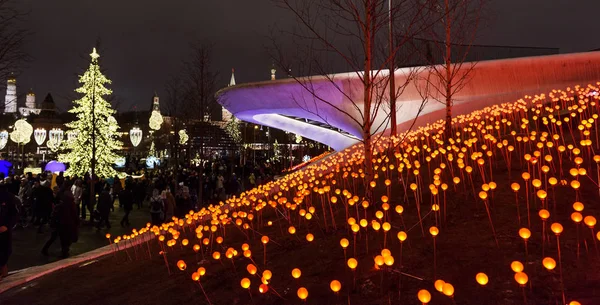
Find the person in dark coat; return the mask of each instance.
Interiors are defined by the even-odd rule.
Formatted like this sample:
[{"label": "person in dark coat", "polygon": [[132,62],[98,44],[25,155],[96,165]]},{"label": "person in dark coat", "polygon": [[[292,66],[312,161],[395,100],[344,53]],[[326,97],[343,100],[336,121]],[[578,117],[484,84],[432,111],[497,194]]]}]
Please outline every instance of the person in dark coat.
[{"label": "person in dark coat", "polygon": [[19,204],[19,199],[8,191],[8,186],[1,182],[0,183],[0,279],[8,275],[7,263],[12,251],[12,230],[18,220],[18,211],[17,207]]},{"label": "person in dark coat", "polygon": [[120,192],[119,197],[119,204],[124,207],[125,214],[120,223],[122,227],[123,226],[130,226],[129,217],[130,212],[133,208],[134,202],[134,195],[132,189],[133,188],[130,182],[127,182],[124,190]]},{"label": "person in dark coat", "polygon": [[70,246],[72,243],[77,241],[78,237],[79,218],[73,195],[68,187],[63,184],[63,188],[61,188],[57,194],[57,200],[53,210],[50,222],[50,226],[52,229],[51,237],[42,248],[42,254],[47,256],[49,248],[57,238],[60,238],[61,249],[62,253],[61,257],[65,258],[69,256]]},{"label": "person in dark coat", "polygon": [[35,187],[32,194],[34,201],[36,217],[36,222],[33,224],[39,225],[38,229],[38,233],[42,233],[43,227],[47,222],[49,218],[52,211],[52,204],[54,197],[52,190],[50,188],[50,182],[46,180],[39,184],[39,186]]},{"label": "person in dark coat", "polygon": [[60,188],[58,189],[62,188],[63,184],[65,181],[64,172],[61,171],[56,177],[55,181],[57,186]]},{"label": "person in dark coat", "polygon": [[106,184],[99,196],[98,203],[98,210],[100,214],[100,220],[97,226],[99,231],[105,224],[108,229],[112,228],[109,221],[109,216],[111,208],[113,207],[112,200],[111,196],[109,192],[110,185]]}]

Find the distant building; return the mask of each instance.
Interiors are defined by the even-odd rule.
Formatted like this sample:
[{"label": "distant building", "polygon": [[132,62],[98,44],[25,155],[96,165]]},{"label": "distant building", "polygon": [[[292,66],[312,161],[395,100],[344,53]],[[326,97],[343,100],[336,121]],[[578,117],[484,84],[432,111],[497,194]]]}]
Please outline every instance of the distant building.
[{"label": "distant building", "polygon": [[159,98],[156,92],[155,92],[153,97],[152,108],[151,106],[151,111],[158,111],[160,114],[160,107]]},{"label": "distant building", "polygon": [[11,76],[7,81],[7,86],[5,98],[4,109],[4,113],[16,113],[17,111],[17,97],[16,80],[15,78]]},{"label": "distant building", "polygon": [[41,111],[41,108],[38,108],[36,102],[36,98],[35,94],[31,89],[30,92],[27,94],[26,99],[25,107],[19,107],[19,112],[20,112],[22,116],[26,117],[32,114],[38,115]]},{"label": "distant building", "polygon": [[[223,107],[222,108],[222,121],[227,122],[231,121],[233,117],[233,114],[229,111]],[[236,85],[235,76],[235,72],[233,68],[232,69],[232,74],[230,80],[230,84],[229,82],[228,87],[234,86]]]}]

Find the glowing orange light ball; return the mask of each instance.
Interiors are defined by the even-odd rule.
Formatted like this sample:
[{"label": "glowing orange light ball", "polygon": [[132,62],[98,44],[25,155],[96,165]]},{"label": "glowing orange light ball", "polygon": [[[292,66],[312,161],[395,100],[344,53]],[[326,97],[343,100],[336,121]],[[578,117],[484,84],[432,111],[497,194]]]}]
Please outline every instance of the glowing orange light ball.
[{"label": "glowing orange light ball", "polygon": [[240,283],[240,284],[242,288],[247,289],[249,288],[251,283],[249,279],[247,278],[243,278]]},{"label": "glowing orange light ball", "polygon": [[256,274],[257,270],[257,267],[252,264],[248,264],[246,270],[247,268],[248,273],[252,275]]},{"label": "glowing orange light ball", "polygon": [[357,266],[358,263],[356,259],[354,258],[350,258],[349,260],[348,258],[347,264],[349,268],[354,270]]},{"label": "glowing orange light ball", "polygon": [[266,280],[270,280],[272,277],[272,272],[269,270],[265,270],[262,275]]},{"label": "glowing orange light ball", "polygon": [[517,272],[514,277],[516,282],[523,286],[528,283],[528,275],[523,272]]},{"label": "glowing orange light ball", "polygon": [[186,269],[187,265],[186,264],[183,260],[179,260],[177,263],[177,267],[182,271]]},{"label": "glowing orange light ball", "polygon": [[430,234],[434,237],[438,235],[439,233],[439,229],[437,227],[433,226],[429,229]]},{"label": "glowing orange light ball", "polygon": [[440,292],[443,292],[443,286],[445,283],[446,282],[440,279],[439,279],[435,281],[434,284],[435,289]]},{"label": "glowing orange light ball", "polygon": [[524,269],[524,267],[522,263],[518,261],[513,261],[511,264],[511,268],[515,273],[522,272]]},{"label": "glowing orange light ball", "polygon": [[587,216],[584,218],[584,222],[588,227],[592,228],[596,225],[597,221],[595,217],[591,216]]},{"label": "glowing orange light ball", "polygon": [[293,278],[297,279],[300,278],[301,274],[301,270],[298,268],[294,268],[291,273]]},{"label": "glowing orange light ball", "polygon": [[305,300],[308,296],[308,290],[306,288],[302,287],[298,289],[297,292],[298,297],[302,300]]},{"label": "glowing orange light ball", "polygon": [[442,287],[442,293],[445,295],[450,297],[453,296],[454,292],[454,288],[453,285],[449,284],[450,283],[445,283]]},{"label": "glowing orange light ball", "polygon": [[525,240],[529,239],[531,236],[531,231],[529,229],[525,228],[521,228],[519,231],[519,236]]},{"label": "glowing orange light ball", "polygon": [[551,226],[551,230],[557,235],[559,235],[563,230],[563,226],[561,224],[557,223],[553,223]]},{"label": "glowing orange light ball", "polygon": [[262,283],[259,287],[259,292],[261,293],[265,293],[269,290],[268,285],[267,285],[263,283],[263,285]]},{"label": "glowing orange light ball", "polygon": [[488,277],[485,273],[481,273],[481,272],[476,274],[476,279],[477,283],[483,286],[485,286],[488,282]]},{"label": "glowing orange light ball", "polygon": [[549,211],[545,209],[541,209],[538,213],[538,214],[542,220],[547,220],[550,216],[550,215]]},{"label": "glowing orange light ball", "polygon": [[339,292],[341,289],[341,283],[337,280],[332,280],[330,284],[330,289],[335,293]]},{"label": "glowing orange light ball", "polygon": [[400,231],[399,233],[398,231],[397,237],[400,241],[401,242],[405,241],[407,239],[407,235],[406,232],[402,231]]},{"label": "glowing orange light ball", "polygon": [[426,304],[430,302],[431,300],[431,295],[428,290],[423,289],[419,291],[417,295],[418,298],[421,303]]},{"label": "glowing orange light ball", "polygon": [[556,262],[553,258],[549,257],[547,257],[542,260],[542,262],[543,266],[547,269],[549,270],[553,270],[556,266]]}]

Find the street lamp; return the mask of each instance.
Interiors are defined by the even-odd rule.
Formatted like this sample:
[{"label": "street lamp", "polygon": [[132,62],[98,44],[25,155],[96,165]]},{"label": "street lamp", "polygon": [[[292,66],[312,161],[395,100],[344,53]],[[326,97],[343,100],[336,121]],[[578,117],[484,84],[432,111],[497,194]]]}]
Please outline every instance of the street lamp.
[{"label": "street lamp", "polygon": [[44,128],[39,128],[34,131],[34,138],[38,146],[41,146],[44,142],[46,140],[47,132]]},{"label": "street lamp", "polygon": [[141,142],[143,135],[143,133],[141,129],[137,127],[135,127],[131,129],[129,133],[131,142],[134,147],[137,147]]},{"label": "street lamp", "polygon": [[59,128],[53,128],[53,129],[49,131],[49,139],[47,143],[47,146],[53,151],[57,151],[61,144],[63,139],[64,132]]},{"label": "street lamp", "polygon": [[13,130],[10,134],[10,139],[14,142],[18,144],[27,144],[30,140],[33,130],[32,126],[26,121],[22,119],[20,119],[15,122]]},{"label": "street lamp", "polygon": [[0,150],[2,150],[6,145],[7,144],[9,135],[7,131],[5,130],[0,132]]},{"label": "street lamp", "polygon": [[[21,169],[24,165],[24,145],[30,142],[30,139],[33,132],[33,128],[28,122],[23,119],[20,119],[15,122],[13,130],[10,134],[10,139],[14,142],[21,146]],[[17,151],[19,148],[17,146]]]}]

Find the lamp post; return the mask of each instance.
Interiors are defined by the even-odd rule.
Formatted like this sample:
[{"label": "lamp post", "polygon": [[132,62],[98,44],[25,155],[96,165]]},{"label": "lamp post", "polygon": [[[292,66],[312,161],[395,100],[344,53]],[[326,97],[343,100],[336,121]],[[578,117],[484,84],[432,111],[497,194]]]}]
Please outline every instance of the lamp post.
[{"label": "lamp post", "polygon": [[10,139],[14,142],[18,144],[17,150],[22,145],[22,151],[21,158],[20,167],[23,168],[24,154],[24,148],[23,148],[25,144],[29,143],[31,136],[33,132],[33,128],[28,122],[23,119],[20,119],[15,122],[13,130],[10,134]]},{"label": "lamp post", "polygon": [[133,127],[130,131],[129,133],[131,142],[134,148],[138,146],[141,142],[143,134],[143,132],[140,128],[136,127]]},{"label": "lamp post", "polygon": [[2,150],[6,145],[8,141],[9,135],[7,131],[5,130],[1,131],[0,132],[0,150]]},{"label": "lamp post", "polygon": [[64,134],[63,130],[59,128],[53,128],[53,129],[49,131],[49,138],[47,144],[48,147],[54,152],[56,152],[60,146],[62,142]]},{"label": "lamp post", "polygon": [[[41,146],[44,142],[46,140],[47,132],[44,128],[39,128],[34,131],[34,138],[38,146],[38,154],[39,152],[39,146]],[[43,158],[42,161],[45,161],[45,152],[44,150],[42,154]]]}]

